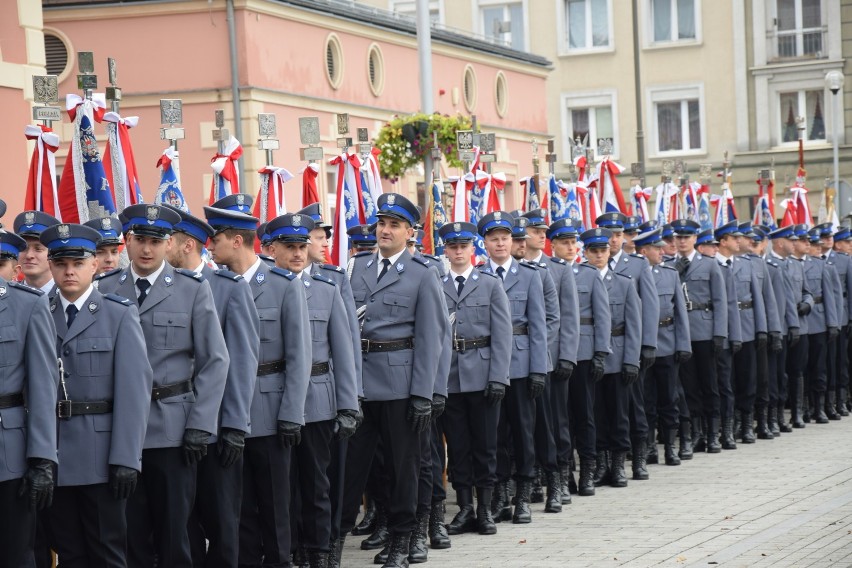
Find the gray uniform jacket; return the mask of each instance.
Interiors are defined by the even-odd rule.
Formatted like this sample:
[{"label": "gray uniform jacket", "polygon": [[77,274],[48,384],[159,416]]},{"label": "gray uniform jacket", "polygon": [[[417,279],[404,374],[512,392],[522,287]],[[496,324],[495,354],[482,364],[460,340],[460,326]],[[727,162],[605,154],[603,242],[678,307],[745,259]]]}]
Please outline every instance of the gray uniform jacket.
[{"label": "gray uniform jacket", "polygon": [[807,333],[812,334],[823,333],[830,327],[839,327],[839,317],[837,311],[837,303],[832,283],[833,273],[825,269],[825,265],[822,259],[806,256],[802,262],[806,288],[811,295],[810,301],[812,305],[811,312],[806,316],[807,326]]},{"label": "gray uniform jacket", "polygon": [[[453,352],[451,341],[451,330],[449,324],[445,328],[445,334],[442,340],[438,367],[433,388],[433,393],[441,395],[445,397],[448,395],[448,380]],[[441,259],[435,256],[421,253],[417,253],[415,256],[420,258],[426,267],[435,267],[439,282],[439,287],[442,287],[442,281],[446,273],[446,270]],[[448,306],[442,293],[440,297],[442,305],[442,313],[447,313]]]},{"label": "gray uniform jacket", "polygon": [[[673,268],[662,265],[658,265],[651,268],[659,301],[659,317],[657,323],[657,345],[656,356],[661,357],[671,356],[677,351],[692,352],[688,318],[682,289],[677,271]],[[671,323],[662,324],[671,320]]]},{"label": "gray uniform jacket", "polygon": [[781,332],[783,326],[781,321],[782,317],[782,308],[777,303],[772,280],[769,276],[769,268],[766,263],[764,258],[752,253],[745,255],[751,262],[762,291],[763,300],[765,311],[767,332]]},{"label": "gray uniform jacket", "polygon": [[[692,304],[693,309],[688,312],[690,325],[691,341],[705,341],[710,340],[715,336],[726,337],[728,333],[727,293],[720,266],[715,259],[706,257],[695,251],[693,259],[687,268],[682,282],[686,284],[685,299],[688,308]],[[669,266],[676,267],[677,257],[665,262]],[[699,309],[700,304],[708,307]]]},{"label": "gray uniform jacket", "polygon": [[312,364],[329,363],[329,371],[319,374],[311,373],[305,404],[305,423],[318,422],[335,418],[339,409],[358,410],[358,389],[355,369],[353,349],[346,310],[336,286],[332,280],[322,275],[314,275],[307,277],[303,274],[301,279],[304,284],[310,324]]},{"label": "gray uniform jacket", "polygon": [[767,255],[765,261],[767,265],[768,272],[775,298],[775,303],[779,310],[779,317],[781,328],[781,332],[786,335],[791,327],[799,328],[799,320],[796,308],[796,304],[789,277],[789,261],[772,255]]},{"label": "gray uniform jacket", "polygon": [[278,420],[304,425],[306,399],[311,370],[310,326],[304,287],[293,272],[261,264],[249,282],[260,322],[260,365],[284,361],[284,368],[275,372],[258,376],[251,407],[251,437],[276,436]]},{"label": "gray uniform jacket", "polygon": [[755,340],[756,333],[767,333],[766,307],[764,302],[763,285],[768,279],[759,280],[754,263],[747,257],[735,256],[733,260],[733,273],[736,298],[728,298],[729,302],[736,303],[739,309],[743,343]]},{"label": "gray uniform jacket", "polygon": [[549,373],[553,370],[558,359],[558,354],[560,323],[560,307],[558,293],[554,280],[549,271],[547,263],[543,262],[522,261],[521,264],[528,264],[536,268],[541,279],[543,291],[547,333],[547,369]]},{"label": "gray uniform jacket", "polygon": [[641,341],[642,346],[657,347],[658,331],[659,299],[648,261],[642,255],[629,253],[622,251],[618,260],[614,267],[616,273],[630,277],[637,290],[641,303],[641,324],[642,328]]},{"label": "gray uniform jacket", "polygon": [[[460,350],[453,350],[447,390],[450,394],[457,393],[483,391],[489,382],[498,382],[508,385],[512,346],[512,322],[508,299],[498,277],[482,273],[474,269],[464,285],[461,295],[457,294],[455,281],[446,276],[442,280],[442,286],[449,314],[456,313],[452,332],[454,341]],[[477,348],[463,349],[464,340],[473,340],[490,336],[490,345]]]},{"label": "gray uniform jacket", "polygon": [[[513,328],[526,328],[528,333],[513,335],[513,345],[509,376],[512,379],[528,378],[531,373],[546,374],[548,361],[548,339],[545,307],[541,277],[537,273],[538,269],[532,265],[512,260],[510,268],[504,275],[503,286],[509,300]],[[490,262],[486,262],[480,269],[483,273],[494,274]]]},{"label": "gray uniform jacket", "polygon": [[[147,297],[139,308],[139,316],[147,346],[148,360],[154,372],[154,387],[180,383],[192,378],[193,390],[187,393],[152,401],[144,448],[180,447],[186,429],[195,429],[210,433],[217,432],[218,414],[224,391],[230,359],[213,302],[210,286],[201,276],[190,270],[175,269],[166,262],[162,272],[148,291]],[[113,293],[136,302],[136,287],[129,267],[100,276],[98,289],[102,294]]]},{"label": "gray uniform jacket", "polygon": [[834,263],[841,283],[844,311],[840,319],[843,325],[847,325],[852,316],[852,305],[849,300],[852,296],[852,259],[846,254],[831,250],[828,255],[828,259]]},{"label": "gray uniform jacket", "polygon": [[600,277],[599,271],[591,265],[574,263],[572,269],[577,290],[580,321],[580,339],[577,361],[591,361],[595,352],[611,353],[611,316],[609,300],[607,289]]},{"label": "gray uniform jacket", "polygon": [[571,265],[561,258],[542,256],[542,261],[547,265],[556,286],[560,309],[559,341],[557,345],[557,349],[553,359],[554,365],[560,360],[566,360],[576,364],[580,338],[580,319],[576,285]]},{"label": "gray uniform jacket", "polygon": [[603,277],[603,281],[608,293],[611,314],[612,332],[616,334],[612,338],[612,351],[605,360],[605,374],[621,373],[623,364],[639,366],[642,341],[641,326],[640,322],[641,314],[641,304],[637,290],[630,277],[609,270]]},{"label": "gray uniform jacket", "polygon": [[728,327],[728,335],[725,342],[726,348],[730,346],[730,342],[743,342],[743,337],[740,316],[740,311],[738,307],[737,297],[734,280],[733,268],[720,263],[720,269],[725,282],[727,298],[731,299],[727,303]]},{"label": "gray uniform jacket", "polygon": [[[805,265],[803,260],[791,256],[787,259],[789,271],[789,279],[794,301],[797,305],[797,310],[799,302],[807,302],[813,309],[814,303],[813,296],[807,288],[807,283],[805,279],[804,269]],[[809,333],[807,316],[799,316],[799,328],[801,336]]]},{"label": "gray uniform jacket", "polygon": [[153,371],[145,356],[145,342],[136,307],[130,300],[111,294],[104,296],[94,288],[69,329],[66,323],[66,315],[57,293],[50,301],[56,331],[55,342],[56,352],[63,362],[65,389],[60,388],[60,399],[64,400],[65,390],[69,401],[77,402],[113,401],[113,411],[105,414],[79,415],[58,419],[58,450],[60,459],[57,482],[59,486],[94,485],[108,482],[109,465],[123,466],[141,471],[142,450],[146,435],[153,381]]},{"label": "gray uniform jacket", "polygon": [[0,378],[0,395],[5,396],[22,393],[27,405],[0,409],[0,482],[22,478],[27,468],[27,459],[43,458],[57,463],[57,421],[56,407],[59,378],[56,356],[56,333],[48,307],[48,299],[41,292],[24,285],[0,279],[0,362],[4,370]]},{"label": "gray uniform jacket", "polygon": [[848,315],[845,303],[844,292],[845,294],[845,283],[836,264],[837,255],[834,257],[827,256],[822,259],[827,270],[831,271],[832,277],[832,285],[834,298],[835,298],[838,320],[841,326],[848,324]]},{"label": "gray uniform jacket", "polygon": [[[241,276],[226,270],[215,270],[205,265],[201,272],[210,286],[230,360],[225,388],[220,410],[220,427],[235,429],[248,433],[249,427],[251,401],[255,390],[256,374],[260,348],[259,333],[259,320],[249,285]],[[211,436],[211,442],[216,439]]]},{"label": "gray uniform jacket", "polygon": [[436,268],[404,250],[395,264],[391,266],[382,279],[378,281],[379,264],[378,253],[356,255],[353,259],[351,282],[356,307],[366,306],[361,331],[362,345],[366,341],[392,341],[413,338],[414,348],[384,352],[374,351],[362,352],[362,372],[365,398],[370,401],[384,401],[404,399],[415,396],[432,400],[440,357],[448,331],[447,311],[442,302],[442,294]]}]

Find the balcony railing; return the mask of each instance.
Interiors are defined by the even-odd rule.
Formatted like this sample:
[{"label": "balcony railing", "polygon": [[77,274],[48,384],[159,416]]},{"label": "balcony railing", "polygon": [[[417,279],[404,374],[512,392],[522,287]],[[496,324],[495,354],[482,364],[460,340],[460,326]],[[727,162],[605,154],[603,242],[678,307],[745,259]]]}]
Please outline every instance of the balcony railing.
[{"label": "balcony railing", "polygon": [[767,35],[770,47],[770,61],[775,62],[802,59],[820,59],[828,57],[827,40],[827,26],[812,28],[806,28],[782,31],[778,30],[770,31]]}]

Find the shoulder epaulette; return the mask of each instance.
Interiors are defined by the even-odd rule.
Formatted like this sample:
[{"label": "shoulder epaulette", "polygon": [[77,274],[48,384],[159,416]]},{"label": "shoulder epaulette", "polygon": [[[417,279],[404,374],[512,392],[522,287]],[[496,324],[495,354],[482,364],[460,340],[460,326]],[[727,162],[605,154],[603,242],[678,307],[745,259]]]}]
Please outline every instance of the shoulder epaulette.
[{"label": "shoulder epaulette", "polygon": [[677,269],[673,267],[666,265],[665,265],[661,263],[661,264],[656,265],[654,268],[660,267],[663,268],[677,272]]},{"label": "shoulder epaulette", "polygon": [[106,277],[116,274],[122,271],[122,269],[121,268],[117,268],[112,270],[98,274],[95,276],[95,280],[99,280]]},{"label": "shoulder epaulette", "polygon": [[547,269],[548,267],[548,265],[544,262],[536,262],[538,263],[533,263],[535,264],[540,268]]},{"label": "shoulder epaulette", "polygon": [[628,280],[632,280],[632,277],[628,275],[612,271],[608,271],[611,273],[613,273],[620,277],[628,279]]},{"label": "shoulder epaulette", "polygon": [[484,261],[475,265],[476,268],[481,268],[486,267],[487,263]]},{"label": "shoulder epaulette", "polygon": [[105,298],[125,306],[129,306],[133,303],[128,299],[119,295],[111,293],[103,294],[104,298]]},{"label": "shoulder epaulette", "polygon": [[497,275],[492,272],[479,271],[478,270],[479,274],[486,275],[492,277],[496,279],[499,278]]},{"label": "shoulder epaulette", "polygon": [[767,264],[776,268],[778,268],[780,265],[775,261],[771,259],[766,259]]},{"label": "shoulder epaulette", "polygon": [[23,283],[9,281],[8,284],[13,287],[18,289],[23,290],[36,295],[39,296],[45,295],[43,291],[39,289],[31,287]]},{"label": "shoulder epaulette", "polygon": [[356,253],[353,257],[353,258],[366,256],[375,254],[374,252],[370,251],[361,251],[363,252]]},{"label": "shoulder epaulette", "polygon": [[537,270],[539,267],[537,263],[532,263],[524,261],[518,263],[519,265],[533,270]]},{"label": "shoulder epaulette", "polygon": [[644,259],[645,257],[645,256],[638,253],[629,253],[629,256],[636,258]]},{"label": "shoulder epaulette", "polygon": [[218,269],[214,270],[214,274],[218,276],[230,279],[234,281],[239,281],[243,279],[243,276],[235,273],[231,271],[224,269]]},{"label": "shoulder epaulette", "polygon": [[424,258],[420,256],[412,256],[412,260],[425,267],[429,267],[433,265],[431,265],[431,260],[427,258]]},{"label": "shoulder epaulette", "polygon": [[339,273],[345,273],[345,270],[341,267],[331,264],[323,264],[319,265],[321,269],[333,271]]},{"label": "shoulder epaulette", "polygon": [[270,268],[270,272],[286,278],[291,281],[296,278],[296,274],[288,270],[283,269],[275,267]]},{"label": "shoulder epaulette", "polygon": [[598,269],[586,263],[575,263],[574,266],[576,267],[588,269],[597,271]]},{"label": "shoulder epaulette", "polygon": [[563,259],[556,257],[552,257],[550,258],[551,262],[552,262],[563,265],[568,264],[566,263],[568,262]]},{"label": "shoulder epaulette", "polygon": [[422,256],[430,259],[436,262],[441,262],[441,260],[438,256],[430,254],[421,253]]},{"label": "shoulder epaulette", "polygon": [[192,270],[183,269],[179,268],[175,268],[174,272],[190,278],[198,282],[204,281],[204,276]]},{"label": "shoulder epaulette", "polygon": [[313,280],[320,281],[333,286],[336,286],[335,282],[331,279],[322,275],[316,274],[311,275],[311,276]]}]

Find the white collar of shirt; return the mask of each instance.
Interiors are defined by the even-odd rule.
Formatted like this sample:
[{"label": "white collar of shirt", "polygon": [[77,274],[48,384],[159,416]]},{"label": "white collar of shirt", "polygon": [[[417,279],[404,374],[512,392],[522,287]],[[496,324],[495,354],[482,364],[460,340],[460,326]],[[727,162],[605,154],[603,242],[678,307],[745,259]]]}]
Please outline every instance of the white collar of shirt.
[{"label": "white collar of shirt", "polygon": [[261,265],[263,261],[260,257],[256,257],[256,261],[244,272],[242,276],[244,277],[247,282],[250,282]]},{"label": "white collar of shirt", "polygon": [[[81,312],[83,307],[94,289],[94,287],[91,283],[87,290],[75,301],[73,303],[76,306],[79,312]],[[59,297],[63,311],[67,310],[67,307],[72,304],[72,302],[68,301],[60,291]]]},{"label": "white collar of shirt", "polygon": [[510,258],[503,264],[498,264],[493,260],[489,259],[490,266],[496,275],[497,272],[497,268],[502,266],[504,270],[504,275],[509,272],[512,264],[512,258]]},{"label": "white collar of shirt", "polygon": [[203,261],[196,267],[197,268],[193,271],[198,274],[202,274],[203,269],[206,265],[207,264]]},{"label": "white collar of shirt", "polygon": [[718,252],[717,252],[715,256],[717,260],[720,264],[732,264],[733,257],[727,257]]},{"label": "white collar of shirt", "polygon": [[458,276],[462,276],[466,283],[473,271],[473,267],[471,264],[464,272],[460,274],[453,271],[449,270],[450,279],[454,281]]},{"label": "white collar of shirt", "polygon": [[611,257],[609,261],[616,265],[618,264],[618,263],[621,259],[623,252],[623,250],[619,250],[616,254]]},{"label": "white collar of shirt", "polygon": [[[696,248],[695,250],[694,248],[691,253],[684,258],[686,258],[691,262],[694,260],[695,255],[697,252]],[[676,256],[676,260],[684,257],[684,256],[677,252]]]},{"label": "white collar of shirt", "polygon": [[[389,257],[387,257],[390,262],[390,266],[395,265],[406,249],[404,249]],[[377,253],[377,275],[380,274],[383,268],[383,261],[385,257],[382,256],[381,253]]]},{"label": "white collar of shirt", "polygon": [[603,280],[609,271],[609,267],[607,266],[606,266],[602,269],[600,269],[600,276],[601,280]]},{"label": "white collar of shirt", "polygon": [[543,262],[543,252],[540,251],[538,255],[535,259],[532,259],[528,262],[532,262],[537,264]]},{"label": "white collar of shirt", "polygon": [[49,294],[53,288],[55,284],[54,279],[50,279],[45,285],[39,288],[40,290],[46,294]]},{"label": "white collar of shirt", "polygon": [[771,251],[770,254],[771,257],[774,258],[781,260],[785,260],[786,258],[778,254],[774,251]]},{"label": "white collar of shirt", "polygon": [[[134,286],[137,280],[141,278],[146,280],[153,286],[164,269],[165,267],[165,262],[164,260],[160,267],[155,271],[147,276],[141,276],[136,273],[131,262],[131,277],[132,275]],[[137,298],[139,293],[137,288]]]}]

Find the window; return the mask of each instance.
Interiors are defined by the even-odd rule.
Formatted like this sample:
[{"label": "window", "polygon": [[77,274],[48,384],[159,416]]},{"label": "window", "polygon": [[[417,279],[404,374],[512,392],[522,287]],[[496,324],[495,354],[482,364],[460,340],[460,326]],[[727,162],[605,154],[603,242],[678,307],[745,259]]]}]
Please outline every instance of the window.
[{"label": "window", "polygon": [[572,143],[578,139],[582,142],[587,139],[587,146],[591,148],[597,148],[598,139],[612,139],[613,143],[612,155],[617,156],[619,152],[619,139],[616,122],[613,118],[617,116],[614,91],[601,94],[573,94],[563,95],[563,130],[565,134],[563,140],[564,153],[566,162],[571,160],[570,150]]},{"label": "window", "polygon": [[475,72],[472,67],[469,65],[465,68],[463,80],[463,93],[464,103],[467,110],[472,112],[476,108],[477,89]]},{"label": "window", "polygon": [[653,35],[653,43],[664,42],[688,41],[697,39],[697,14],[696,5],[699,0],[650,0]]},{"label": "window", "polygon": [[368,52],[368,76],[370,88],[374,96],[380,96],[383,90],[384,83],[383,64],[383,56],[380,47],[373,43]]},{"label": "window", "polygon": [[495,104],[497,112],[500,117],[503,117],[506,113],[508,105],[508,87],[506,78],[502,71],[497,73],[495,85]]},{"label": "window", "polygon": [[493,41],[521,51],[525,51],[524,22],[524,11],[522,2],[508,3],[487,3],[481,0],[479,4],[484,4],[481,9],[483,34]]},{"label": "window", "polygon": [[[416,0],[391,0],[390,5],[390,9],[394,12],[412,19],[416,19]],[[430,18],[432,25],[440,24],[442,19],[442,14],[441,3],[436,0],[429,0],[429,8]]]},{"label": "window", "polygon": [[44,41],[46,60],[46,71],[48,75],[61,76],[66,70],[68,66],[68,49],[64,41],[59,36],[46,32],[44,34]]},{"label": "window", "polygon": [[705,132],[703,112],[703,85],[692,87],[673,87],[650,89],[651,110],[650,121],[654,136],[656,153],[661,155],[674,154],[703,153],[705,149]]},{"label": "window", "polygon": [[777,0],[777,7],[776,28],[777,54],[779,58],[822,57],[824,52],[823,41],[824,30],[822,25],[821,0]]},{"label": "window", "polygon": [[609,0],[565,0],[565,8],[567,39],[567,46],[569,50],[584,50],[610,47],[610,41]]},{"label": "window", "polygon": [[337,89],[340,85],[343,73],[343,52],[339,40],[335,34],[330,34],[326,40],[325,51],[325,66],[327,78],[333,89]]},{"label": "window", "polygon": [[820,89],[779,93],[779,112],[781,143],[797,143],[798,139],[797,117],[802,116],[806,118],[804,140],[811,141],[826,141],[826,128],[823,114],[824,98],[824,91]]}]

